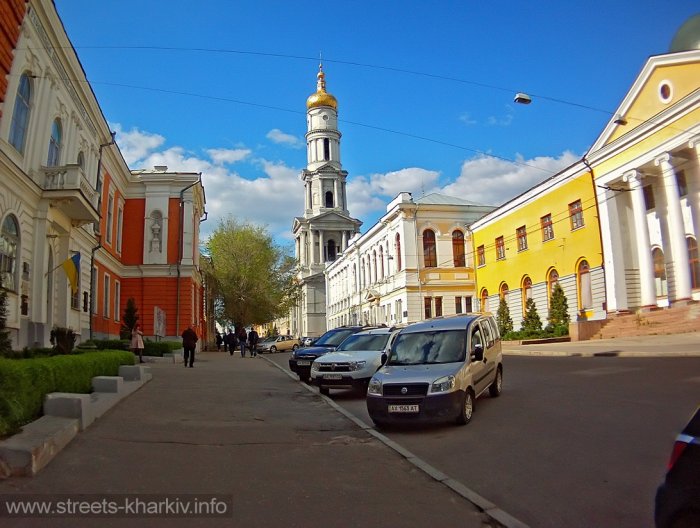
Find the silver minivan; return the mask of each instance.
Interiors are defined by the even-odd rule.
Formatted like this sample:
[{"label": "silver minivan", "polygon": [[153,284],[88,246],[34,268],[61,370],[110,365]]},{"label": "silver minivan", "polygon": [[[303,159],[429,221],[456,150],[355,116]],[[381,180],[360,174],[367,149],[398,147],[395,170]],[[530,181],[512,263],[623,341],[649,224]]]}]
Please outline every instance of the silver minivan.
[{"label": "silver minivan", "polygon": [[493,398],[499,396],[502,390],[502,377],[503,373],[501,343],[497,325],[493,316],[485,314],[467,314],[429,320],[413,324],[402,330],[395,339],[384,365],[370,380],[366,399],[369,415],[377,426],[389,424],[419,422],[451,421],[464,425],[471,420],[476,398],[487,390]]}]

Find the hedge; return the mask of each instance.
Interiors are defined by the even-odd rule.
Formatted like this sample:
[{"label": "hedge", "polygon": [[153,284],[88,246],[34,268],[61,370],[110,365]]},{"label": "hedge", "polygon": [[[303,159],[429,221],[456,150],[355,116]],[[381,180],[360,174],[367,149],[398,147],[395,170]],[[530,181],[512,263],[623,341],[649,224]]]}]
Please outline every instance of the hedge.
[{"label": "hedge", "polygon": [[179,341],[155,341],[145,340],[144,345],[144,356],[160,356],[162,357],[164,353],[170,353],[174,351],[182,348],[182,343]]},{"label": "hedge", "polygon": [[134,354],[123,351],[101,351],[78,354],[26,359],[12,359],[0,358],[0,437],[17,432],[21,426],[34,420],[41,415],[45,395],[52,392],[90,393],[92,377],[102,375],[117,375],[120,365],[134,365]]}]

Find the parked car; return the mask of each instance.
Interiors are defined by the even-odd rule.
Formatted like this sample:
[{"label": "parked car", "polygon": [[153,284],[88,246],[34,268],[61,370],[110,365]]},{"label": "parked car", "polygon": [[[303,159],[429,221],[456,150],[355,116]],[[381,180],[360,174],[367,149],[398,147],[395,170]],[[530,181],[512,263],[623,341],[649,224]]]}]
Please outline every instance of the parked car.
[{"label": "parked car", "polygon": [[310,347],[301,348],[295,351],[289,360],[289,368],[298,375],[301,381],[309,381],[311,369],[311,365],[315,359],[327,353],[335,350],[347,337],[368,328],[360,326],[342,326],[330,330],[326,332]]},{"label": "parked car", "polygon": [[319,337],[304,336],[300,338],[301,347],[302,346],[306,347],[308,346],[312,346],[318,338]]},{"label": "parked car", "polygon": [[362,388],[366,392],[369,381],[374,373],[382,366],[381,357],[390,345],[393,337],[399,332],[396,328],[379,328],[359,332],[348,337],[333,351],[318,357],[311,365],[311,382],[318,387],[322,394],[328,395],[331,388],[336,389]]},{"label": "parked car", "polygon": [[406,423],[444,421],[454,421],[458,424],[466,424],[471,421],[476,399],[487,389],[494,398],[501,394],[503,373],[501,343],[495,319],[492,315],[466,314],[452,317],[429,320],[411,325],[401,330],[394,340],[384,366],[375,373],[369,383],[366,402],[369,415],[377,426],[393,423]]},{"label": "parked car", "polygon": [[299,347],[299,342],[291,336],[279,335],[281,336],[273,336],[266,338],[258,343],[258,352],[262,353],[266,352],[275,353],[279,351],[284,351],[297,350]]},{"label": "parked car", "polygon": [[683,430],[677,437],[668,463],[667,472],[664,481],[657,490],[655,504],[655,522],[657,528],[685,528],[700,527],[700,406],[689,421]]}]

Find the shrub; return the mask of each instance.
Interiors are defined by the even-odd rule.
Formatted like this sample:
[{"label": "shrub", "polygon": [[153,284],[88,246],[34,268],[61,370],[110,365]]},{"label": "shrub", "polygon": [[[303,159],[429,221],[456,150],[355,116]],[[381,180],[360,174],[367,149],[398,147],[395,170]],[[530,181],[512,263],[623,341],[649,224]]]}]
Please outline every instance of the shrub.
[{"label": "shrub", "polygon": [[55,327],[51,330],[50,337],[50,342],[59,353],[64,354],[70,354],[73,349],[77,337],[71,328]]},{"label": "shrub", "polygon": [[130,339],[132,331],[139,318],[137,314],[138,310],[136,306],[135,298],[128,298],[124,313],[122,319],[122,324],[120,330],[120,339]]},{"label": "shrub", "polygon": [[89,344],[94,344],[98,350],[129,350],[129,346],[130,344],[129,340],[98,340],[89,340],[84,343]]},{"label": "shrub", "polygon": [[170,353],[174,350],[182,349],[182,344],[178,341],[157,341],[145,340],[144,345],[144,355],[149,356],[158,356],[162,357],[166,353]]},{"label": "shrub", "polygon": [[568,306],[567,299],[560,284],[556,283],[553,289],[550,302],[551,306],[548,319],[549,324],[553,327],[558,327],[568,325],[570,318],[568,314]]},{"label": "shrub", "polygon": [[498,309],[497,314],[497,322],[500,334],[505,335],[513,330],[513,323],[512,319],[510,315],[509,308],[505,298],[503,296],[500,300]]},{"label": "shrub", "polygon": [[522,323],[521,331],[530,332],[538,332],[542,330],[542,324],[537,310],[535,301],[530,297],[526,302],[526,312],[524,317]]},{"label": "shrub", "polygon": [[87,393],[91,392],[91,381],[94,376],[103,375],[117,375],[119,366],[134,364],[133,354],[121,351],[89,352],[83,354],[14,360],[0,358],[0,436],[14,433],[23,425],[39,417],[41,413],[45,395],[52,392],[68,392]]}]

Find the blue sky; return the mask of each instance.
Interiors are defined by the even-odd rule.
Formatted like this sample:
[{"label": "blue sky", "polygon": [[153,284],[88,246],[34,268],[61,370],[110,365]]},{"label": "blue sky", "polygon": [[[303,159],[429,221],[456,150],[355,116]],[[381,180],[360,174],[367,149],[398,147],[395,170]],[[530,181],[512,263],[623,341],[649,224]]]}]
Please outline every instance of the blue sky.
[{"label": "blue sky", "polygon": [[[665,54],[677,29],[690,16],[700,11],[697,0],[618,0],[514,2],[434,1],[339,2],[216,0],[194,3],[189,0],[55,0],[56,7],[127,162],[133,170],[166,164],[172,170],[203,172],[209,220],[201,225],[205,237],[227,214],[266,225],[281,243],[289,242],[292,218],[303,213],[303,186],[297,175],[306,166],[305,133],[305,100],[315,89],[318,55],[322,53],[328,91],[338,98],[343,168],[348,171],[349,210],[369,230],[397,192],[444,192],[484,204],[499,205],[580,158],[604,127],[650,55]],[[520,90],[533,96],[530,106],[513,104],[513,95]]]}]

